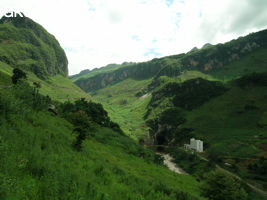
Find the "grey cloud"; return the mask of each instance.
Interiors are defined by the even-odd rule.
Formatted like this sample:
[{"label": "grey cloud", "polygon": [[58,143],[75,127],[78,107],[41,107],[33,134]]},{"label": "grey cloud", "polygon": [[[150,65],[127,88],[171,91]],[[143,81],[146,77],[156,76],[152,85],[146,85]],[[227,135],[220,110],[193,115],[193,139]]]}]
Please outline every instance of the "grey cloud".
[{"label": "grey cloud", "polygon": [[242,35],[256,29],[257,30],[267,28],[267,0],[244,0],[232,2],[231,6],[229,6],[222,16],[218,16],[218,19],[215,21],[208,21],[210,20],[203,21],[198,34],[200,39],[201,37],[205,41],[212,43],[217,40],[218,34],[225,34]]},{"label": "grey cloud", "polygon": [[267,26],[267,1],[265,0],[245,0],[247,1],[245,6],[241,7],[236,7],[237,11],[231,11],[234,13],[229,13],[227,14],[232,15],[232,20],[228,28],[228,31],[232,31],[238,33],[245,32],[243,31],[252,29],[256,28],[259,29],[266,28]]}]

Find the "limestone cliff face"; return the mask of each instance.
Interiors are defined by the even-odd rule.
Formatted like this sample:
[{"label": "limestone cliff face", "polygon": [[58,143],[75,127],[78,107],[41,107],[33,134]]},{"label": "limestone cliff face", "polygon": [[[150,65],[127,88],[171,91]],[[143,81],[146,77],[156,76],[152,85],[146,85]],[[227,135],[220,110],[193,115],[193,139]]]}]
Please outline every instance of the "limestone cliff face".
[{"label": "limestone cliff face", "polygon": [[200,71],[207,74],[219,70],[227,65],[239,60],[245,57],[250,53],[259,49],[267,47],[267,29],[250,35],[233,40],[224,44],[212,45],[208,44],[200,49],[195,48],[191,51],[185,54],[174,55],[158,59],[154,59],[148,62],[131,64],[111,72],[103,72],[89,78],[78,79],[75,83],[87,92],[91,92],[130,78],[137,79],[155,78],[162,76],[174,77],[179,75],[185,71],[192,70]]},{"label": "limestone cliff face", "polygon": [[215,70],[231,63],[238,60],[252,52],[260,48],[267,48],[267,30],[266,30],[251,34],[245,37],[242,37],[236,40],[233,40],[227,43],[223,44],[219,44],[214,46],[210,46],[207,48],[202,48],[201,50],[190,52],[184,56],[181,60],[183,70],[184,69],[189,69],[198,70],[207,73],[210,71]]},{"label": "limestone cliff face", "polygon": [[140,63],[129,64],[129,65],[113,71],[111,72],[105,73],[101,73],[89,78],[84,79],[80,79],[74,82],[77,84],[77,85],[87,92],[89,92],[106,87],[107,85],[111,85],[127,79],[130,78],[134,79],[139,80],[150,78],[154,76],[165,66],[160,63],[162,62],[159,58],[154,60],[150,62]]},{"label": "limestone cliff face", "polygon": [[16,67],[21,68],[25,70],[31,71],[39,77],[44,79],[48,76],[52,76],[57,74],[68,75],[68,61],[64,51],[61,47],[59,43],[54,36],[49,33],[40,25],[36,23],[28,17],[22,17],[18,16],[12,18],[2,17],[0,21],[0,61],[10,65],[12,67]]}]

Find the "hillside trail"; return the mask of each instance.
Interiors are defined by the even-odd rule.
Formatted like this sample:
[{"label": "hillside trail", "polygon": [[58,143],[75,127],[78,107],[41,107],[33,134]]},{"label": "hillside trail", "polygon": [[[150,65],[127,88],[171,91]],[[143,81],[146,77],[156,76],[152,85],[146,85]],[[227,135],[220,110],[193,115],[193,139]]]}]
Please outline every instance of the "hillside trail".
[{"label": "hillside trail", "polygon": [[[251,184],[244,180],[236,174],[233,173],[228,170],[223,168],[220,166],[216,164],[216,168],[220,170],[221,171],[222,171],[231,176],[234,177],[239,180],[242,181],[249,187],[257,193],[261,195],[262,196],[267,199],[267,192],[262,190],[254,185]],[[208,161],[205,157],[198,155],[200,158],[206,161]]]},{"label": "hillside trail", "polygon": [[172,158],[169,154],[161,153],[156,153],[159,155],[163,157],[164,161],[164,165],[166,166],[172,171],[179,174],[188,174],[185,171],[172,161],[173,160],[173,156]]},{"label": "hillside trail", "polygon": [[217,168],[222,171],[228,174],[229,175],[234,177],[241,181],[245,182],[247,186],[251,188],[253,190],[267,199],[267,192],[266,192],[251,184],[247,182],[237,175],[217,165],[216,166]]}]

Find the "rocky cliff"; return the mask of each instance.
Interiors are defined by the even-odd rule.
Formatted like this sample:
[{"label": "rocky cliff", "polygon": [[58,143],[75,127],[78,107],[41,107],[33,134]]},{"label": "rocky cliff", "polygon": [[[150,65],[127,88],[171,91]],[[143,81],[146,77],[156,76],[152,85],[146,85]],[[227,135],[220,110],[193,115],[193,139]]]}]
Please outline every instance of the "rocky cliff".
[{"label": "rocky cliff", "polygon": [[156,78],[162,76],[167,76],[172,77],[177,76],[188,70],[196,70],[208,74],[212,73],[217,70],[221,70],[226,66],[232,63],[240,60],[250,54],[256,51],[267,47],[267,29],[259,32],[250,34],[247,36],[239,38],[223,44],[212,45],[208,44],[200,49],[195,48],[194,50],[184,54],[175,55],[153,60],[147,62],[131,64],[110,72],[100,72],[96,75],[88,78],[82,78],[76,77],[75,83],[85,91],[90,92],[119,82],[129,78],[138,79]]}]

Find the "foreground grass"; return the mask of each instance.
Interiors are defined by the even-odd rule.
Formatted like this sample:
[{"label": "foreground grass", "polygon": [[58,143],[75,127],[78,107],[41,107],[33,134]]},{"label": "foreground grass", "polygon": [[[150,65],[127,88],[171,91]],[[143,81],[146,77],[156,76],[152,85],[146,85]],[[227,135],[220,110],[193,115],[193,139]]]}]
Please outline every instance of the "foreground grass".
[{"label": "foreground grass", "polygon": [[92,136],[85,141],[80,152],[72,148],[76,135],[72,132],[74,126],[58,116],[54,116],[45,111],[41,111],[37,112],[26,106],[18,99],[9,93],[11,89],[2,89],[0,99],[0,155],[0,199],[41,199],[45,200],[52,199],[65,199],[76,200],[74,199],[115,200],[139,200],[143,199],[150,200],[159,199],[163,200],[184,199],[200,199],[199,183],[192,177],[188,175],[178,175],[170,171],[164,166],[154,164],[136,156],[132,151],[138,151],[137,145],[127,137],[119,134],[108,128],[98,127],[92,132]]},{"label": "foreground grass", "polygon": [[[53,99],[58,101],[63,102],[67,100],[73,101],[78,99],[81,98],[91,99],[90,95],[85,93],[84,91],[83,91],[70,80],[68,78],[64,77],[61,75],[57,75],[44,80],[39,79],[36,75],[30,72],[27,72],[28,81],[31,85],[34,82],[39,82],[41,85],[40,92],[41,94],[50,96]],[[6,64],[2,62],[0,62],[0,84],[5,85],[11,85],[10,77],[12,76],[12,72],[13,68]]]}]

